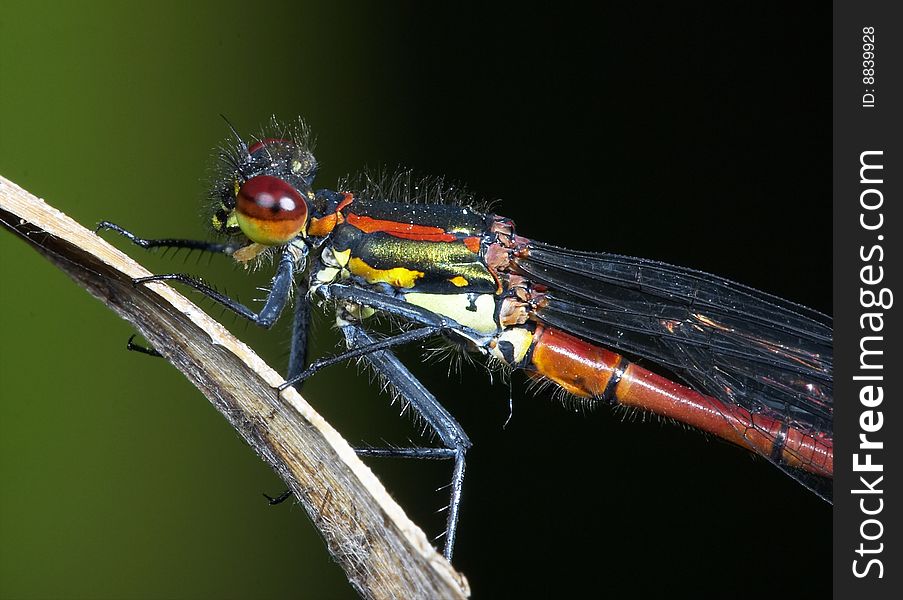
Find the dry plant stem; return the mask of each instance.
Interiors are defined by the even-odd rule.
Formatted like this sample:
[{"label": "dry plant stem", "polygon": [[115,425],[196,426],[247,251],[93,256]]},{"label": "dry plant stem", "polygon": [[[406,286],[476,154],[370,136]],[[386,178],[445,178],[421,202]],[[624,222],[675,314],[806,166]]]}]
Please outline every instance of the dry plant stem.
[{"label": "dry plant stem", "polygon": [[151,274],[143,267],[81,225],[9,181],[0,176],[0,223],[32,246],[84,288],[127,321],[194,384],[268,465],[287,483],[324,539],[329,552],[344,570],[351,585],[365,598],[465,598],[470,594],[466,581],[431,545],[423,532],[413,524],[343,438],[291,388],[279,393],[274,388],[284,380],[245,345],[188,300],[164,284],[134,286],[131,279]]}]

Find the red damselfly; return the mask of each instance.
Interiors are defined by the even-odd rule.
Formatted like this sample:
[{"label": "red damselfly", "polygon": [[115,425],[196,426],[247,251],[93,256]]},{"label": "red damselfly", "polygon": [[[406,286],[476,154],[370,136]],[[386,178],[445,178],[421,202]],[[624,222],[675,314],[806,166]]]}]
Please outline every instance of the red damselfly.
[{"label": "red damselfly", "polygon": [[[369,364],[422,419],[441,446],[358,448],[360,455],[452,460],[453,470],[444,552],[450,559],[454,546],[467,451],[472,443],[458,422],[392,353],[391,347],[436,337],[485,358],[493,369],[521,369],[584,404],[612,404],[642,409],[694,427],[759,454],[829,503],[833,471],[832,325],[829,316],[714,275],[645,259],[562,249],[519,235],[513,221],[463,201],[441,182],[415,181],[406,172],[383,178],[364,177],[341,185],[338,191],[312,189],[317,167],[305,124],[284,127],[276,124],[249,144],[237,134],[221,154],[221,172],[212,191],[212,225],[224,240],[144,239],[115,224],[103,221],[98,229],[115,230],[143,248],[185,248],[225,254],[244,264],[272,259],[278,267],[262,309],[255,311],[185,273],[157,275],[136,282],[173,281],[189,286],[259,326],[272,327],[294,293],[294,325],[285,386],[298,385],[322,367],[357,357]],[[332,306],[348,347],[347,352],[306,364],[306,348],[311,300]],[[389,317],[396,330],[386,338],[376,335],[367,325],[375,313]],[[635,364],[637,358],[660,366],[660,374]]]}]

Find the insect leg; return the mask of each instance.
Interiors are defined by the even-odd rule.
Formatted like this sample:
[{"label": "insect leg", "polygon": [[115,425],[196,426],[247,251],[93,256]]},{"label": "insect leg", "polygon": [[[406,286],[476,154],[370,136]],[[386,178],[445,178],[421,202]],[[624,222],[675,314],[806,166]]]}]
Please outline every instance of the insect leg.
[{"label": "insect leg", "polygon": [[[379,350],[361,355],[376,371],[392,385],[405,402],[423,418],[428,428],[436,434],[444,448],[360,448],[355,450],[359,456],[388,456],[425,459],[454,459],[454,464],[450,487],[450,498],[447,517],[445,543],[443,553],[451,561],[456,536],[465,466],[465,454],[472,444],[461,426],[426,387],[388,350]],[[365,330],[354,323],[341,328],[350,348],[365,347],[374,343],[374,338]]]},{"label": "insect leg", "polygon": [[176,281],[193,288],[205,296],[219,303],[235,313],[264,328],[270,328],[278,318],[284,308],[290,292],[294,270],[294,259],[292,253],[286,249],[280,257],[276,275],[272,279],[271,288],[263,307],[258,313],[242,304],[215,290],[206,284],[185,274],[165,274],[139,278],[132,280],[135,285],[156,281]]},{"label": "insect leg", "polygon": [[186,248],[192,250],[198,250],[215,253],[231,254],[242,246],[237,243],[217,243],[204,241],[181,239],[149,239],[141,238],[129,231],[113,223],[106,221],[102,221],[95,227],[95,234],[103,230],[109,230],[118,233],[136,245],[148,250],[159,248]]},{"label": "insect leg", "polygon": [[[161,239],[149,239],[141,238],[117,224],[107,221],[101,221],[95,228],[95,233],[105,230],[113,231],[123,236],[136,245],[147,250],[152,250],[158,248],[186,248],[190,250],[199,250],[203,252],[220,253],[230,255],[242,246],[241,244],[233,243],[218,243],[194,240],[165,238]],[[128,350],[147,354],[153,356],[161,356],[155,350],[133,343],[134,335],[129,338],[127,346]]]},{"label": "insect leg", "polygon": [[[307,297],[308,288],[306,284],[300,282],[296,287],[294,312],[288,370],[285,378],[290,381],[295,379],[306,368],[306,354],[311,314],[310,303]],[[293,386],[300,392],[304,380],[299,380]]]},{"label": "insect leg", "polygon": [[321,369],[331,365],[392,347],[431,337],[441,333],[441,329],[437,327],[427,326],[405,332],[384,339],[378,340],[371,338],[371,342],[362,345],[351,347],[346,351],[333,356],[317,360],[301,373],[280,385],[277,389],[281,391],[289,387],[300,383]]}]

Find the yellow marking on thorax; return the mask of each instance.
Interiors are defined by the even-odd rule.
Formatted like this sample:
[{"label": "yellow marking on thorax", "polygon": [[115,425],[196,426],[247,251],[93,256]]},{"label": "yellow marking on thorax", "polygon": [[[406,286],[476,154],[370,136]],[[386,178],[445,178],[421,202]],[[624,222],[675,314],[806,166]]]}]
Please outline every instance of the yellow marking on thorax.
[{"label": "yellow marking on thorax", "polygon": [[496,339],[496,344],[491,347],[492,355],[497,359],[507,362],[508,358],[502,353],[499,344],[503,342],[510,343],[512,348],[512,357],[514,365],[518,365],[523,361],[533,342],[533,333],[524,327],[514,327],[504,330]]},{"label": "yellow marking on thorax", "polygon": [[494,319],[495,309],[495,297],[491,294],[481,294],[473,298],[473,294],[443,294],[421,293],[407,293],[404,299],[409,303],[424,308],[430,311],[453,319],[461,325],[468,327],[481,333],[494,333],[498,331],[498,326]]},{"label": "yellow marking on thorax", "polygon": [[459,275],[449,279],[448,281],[457,287],[463,287],[469,284],[468,280],[462,276]]},{"label": "yellow marking on thorax", "polygon": [[348,267],[351,273],[361,277],[369,283],[374,283],[383,282],[397,288],[413,288],[416,280],[424,276],[423,272],[400,267],[383,270],[374,268],[369,265],[360,258],[355,257],[350,259]]}]

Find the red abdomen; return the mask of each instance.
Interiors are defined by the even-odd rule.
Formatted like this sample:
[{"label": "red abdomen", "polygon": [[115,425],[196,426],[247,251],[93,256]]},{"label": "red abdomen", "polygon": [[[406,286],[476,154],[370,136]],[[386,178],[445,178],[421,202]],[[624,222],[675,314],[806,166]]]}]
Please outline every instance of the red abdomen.
[{"label": "red abdomen", "polygon": [[824,477],[833,477],[833,440],[831,432],[806,432],[774,416],[754,413],[738,405],[732,405],[702,394],[634,364],[618,354],[556,329],[537,325],[531,356],[526,367],[537,375],[551,380],[568,392],[582,398],[591,398],[646,410],[681,422],[749,449],[774,461]]}]

